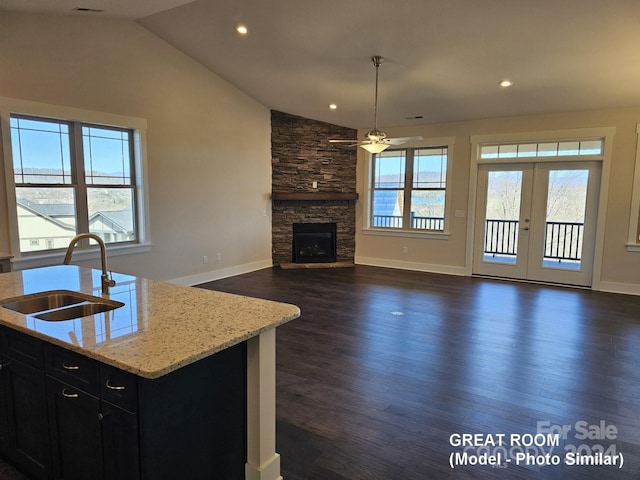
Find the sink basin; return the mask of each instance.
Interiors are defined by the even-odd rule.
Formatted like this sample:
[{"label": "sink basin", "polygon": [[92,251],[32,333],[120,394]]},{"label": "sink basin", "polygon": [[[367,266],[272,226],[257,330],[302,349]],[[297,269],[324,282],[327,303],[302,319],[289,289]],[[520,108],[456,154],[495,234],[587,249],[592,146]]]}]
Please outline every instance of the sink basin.
[{"label": "sink basin", "polygon": [[24,314],[31,314],[37,312],[54,309],[87,301],[87,297],[92,297],[81,295],[76,292],[61,290],[55,291],[48,291],[11,299],[0,302],[0,306]]},{"label": "sink basin", "polygon": [[84,317],[116,309],[124,305],[122,302],[114,302],[102,303],[84,303],[72,306],[66,308],[62,308],[34,315],[35,318],[47,321],[61,321]]},{"label": "sink basin", "polygon": [[0,301],[0,306],[24,314],[35,314],[36,318],[48,321],[59,321],[73,319],[104,312],[124,306],[124,303],[67,290],[51,290]]}]

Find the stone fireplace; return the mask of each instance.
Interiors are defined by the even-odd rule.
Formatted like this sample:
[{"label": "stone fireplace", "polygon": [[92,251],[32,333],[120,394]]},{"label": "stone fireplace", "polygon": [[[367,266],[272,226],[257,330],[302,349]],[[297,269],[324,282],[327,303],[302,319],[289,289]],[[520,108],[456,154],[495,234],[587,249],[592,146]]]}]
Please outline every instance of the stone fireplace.
[{"label": "stone fireplace", "polygon": [[282,266],[293,263],[294,253],[293,224],[335,224],[335,259],[324,264],[341,263],[354,263],[355,249],[356,155],[356,149],[328,143],[329,138],[356,138],[356,130],[279,112],[271,111],[272,133],[272,226],[273,264]]}]

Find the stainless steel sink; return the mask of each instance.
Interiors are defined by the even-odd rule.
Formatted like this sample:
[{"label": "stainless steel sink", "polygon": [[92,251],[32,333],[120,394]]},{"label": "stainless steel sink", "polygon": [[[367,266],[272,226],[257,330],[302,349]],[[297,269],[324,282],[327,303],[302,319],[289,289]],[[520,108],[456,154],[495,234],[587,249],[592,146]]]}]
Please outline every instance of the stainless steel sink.
[{"label": "stainless steel sink", "polygon": [[76,304],[87,301],[86,296],[81,296],[75,292],[62,290],[48,291],[43,292],[10,299],[0,302],[0,306],[20,313],[27,314],[44,311]]},{"label": "stainless steel sink", "polygon": [[102,303],[85,303],[65,308],[62,308],[34,315],[35,318],[48,321],[61,321],[84,317],[116,309],[124,305],[119,302],[114,302]]},{"label": "stainless steel sink", "polygon": [[67,290],[51,290],[0,301],[0,306],[27,315],[35,314],[33,317],[48,321],[57,321],[68,320],[96,314],[112,310],[124,306],[124,303]]}]

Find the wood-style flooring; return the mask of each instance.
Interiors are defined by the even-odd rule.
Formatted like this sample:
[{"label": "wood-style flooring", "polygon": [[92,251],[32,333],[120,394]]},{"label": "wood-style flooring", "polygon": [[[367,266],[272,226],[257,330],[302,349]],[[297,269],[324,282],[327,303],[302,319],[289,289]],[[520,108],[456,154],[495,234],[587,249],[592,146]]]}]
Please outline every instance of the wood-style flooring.
[{"label": "wood-style flooring", "polygon": [[[300,270],[270,269],[209,283],[202,287],[298,304],[302,317],[277,329],[277,444],[284,480],[420,480],[505,479],[634,480],[640,478],[640,297],[602,293],[585,290],[358,266],[352,269]],[[509,436],[548,433],[551,425],[569,425],[571,429],[551,453],[562,459],[561,465],[538,466],[539,456],[516,465],[513,460],[503,468],[482,465],[450,468],[450,454],[464,450],[449,444],[452,433],[482,434],[484,443],[489,435],[505,434],[506,453],[513,456],[519,451],[537,456],[550,452],[548,448],[512,448]],[[592,452],[623,453],[624,468],[563,465],[566,452],[577,450],[585,455]],[[469,453],[505,451],[494,447],[468,449]],[[585,429],[592,438],[582,439]]]},{"label": "wood-style flooring", "polygon": [[[640,297],[611,294],[558,287],[358,266],[354,268],[284,270],[275,268],[208,283],[201,287],[297,304],[301,309],[301,317],[277,329],[277,449],[281,456],[283,480],[640,480]],[[550,453],[562,459],[561,465],[516,464],[514,455],[524,449],[510,445],[510,435],[532,436],[544,430],[537,425],[569,425],[570,431]],[[480,434],[484,443],[489,435],[505,434],[506,447],[467,448],[469,454],[505,452],[501,467],[475,465],[450,467],[450,456],[465,449],[449,444],[452,434]],[[564,465],[565,453],[576,449],[584,454],[602,451],[624,455],[624,468]],[[542,455],[550,450],[548,446],[523,450],[530,455]],[[24,479],[8,473],[0,463],[0,480]],[[580,438],[584,429],[594,438]]]}]

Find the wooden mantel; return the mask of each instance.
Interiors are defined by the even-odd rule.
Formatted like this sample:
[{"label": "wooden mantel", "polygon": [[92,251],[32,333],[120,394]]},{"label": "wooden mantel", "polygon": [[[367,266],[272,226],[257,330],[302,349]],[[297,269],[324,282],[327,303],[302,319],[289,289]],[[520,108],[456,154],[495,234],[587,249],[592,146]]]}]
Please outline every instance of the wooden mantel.
[{"label": "wooden mantel", "polygon": [[341,200],[354,201],[358,199],[358,192],[277,192],[273,192],[271,198],[275,201],[330,201]]}]

